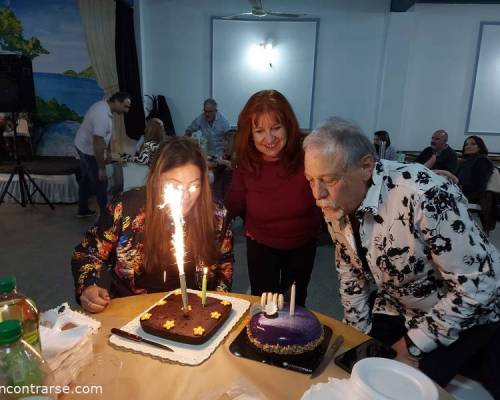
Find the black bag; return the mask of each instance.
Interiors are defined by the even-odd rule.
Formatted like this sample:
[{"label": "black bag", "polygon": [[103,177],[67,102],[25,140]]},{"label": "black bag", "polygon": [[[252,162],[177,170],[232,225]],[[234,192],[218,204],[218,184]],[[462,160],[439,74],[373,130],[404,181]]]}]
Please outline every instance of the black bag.
[{"label": "black bag", "polygon": [[152,103],[152,107],[148,114],[147,119],[156,118],[160,119],[163,123],[165,130],[167,136],[176,136],[176,134],[173,122],[169,108],[166,101],[165,97],[161,95],[145,95],[150,99]]}]

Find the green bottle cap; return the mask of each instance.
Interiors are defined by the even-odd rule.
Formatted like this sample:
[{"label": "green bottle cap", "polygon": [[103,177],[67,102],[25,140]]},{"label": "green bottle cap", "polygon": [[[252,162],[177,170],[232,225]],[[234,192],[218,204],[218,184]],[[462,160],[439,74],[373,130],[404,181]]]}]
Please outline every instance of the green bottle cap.
[{"label": "green bottle cap", "polygon": [[20,321],[16,320],[7,320],[0,323],[0,345],[3,345],[13,343],[20,339],[21,335],[21,326]]},{"label": "green bottle cap", "polygon": [[16,288],[16,278],[12,276],[8,276],[4,277],[0,277],[0,294],[4,294],[9,293]]}]

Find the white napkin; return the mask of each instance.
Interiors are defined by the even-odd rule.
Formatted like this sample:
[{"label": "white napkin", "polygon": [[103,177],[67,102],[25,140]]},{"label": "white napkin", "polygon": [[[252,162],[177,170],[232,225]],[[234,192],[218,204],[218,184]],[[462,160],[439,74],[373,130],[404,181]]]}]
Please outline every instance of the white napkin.
[{"label": "white napkin", "polygon": [[301,399],[302,400],[354,400],[359,398],[354,392],[349,379],[343,379],[329,378],[328,383],[321,383],[313,385],[305,392]]},{"label": "white napkin", "polygon": [[[43,356],[54,373],[57,385],[67,385],[77,376],[81,368],[90,362],[93,350],[91,336],[97,332],[101,324],[97,321],[83,314],[73,311],[67,302],[60,306],[43,313],[40,316],[40,333]],[[64,329],[68,324],[72,324],[69,329]]]}]

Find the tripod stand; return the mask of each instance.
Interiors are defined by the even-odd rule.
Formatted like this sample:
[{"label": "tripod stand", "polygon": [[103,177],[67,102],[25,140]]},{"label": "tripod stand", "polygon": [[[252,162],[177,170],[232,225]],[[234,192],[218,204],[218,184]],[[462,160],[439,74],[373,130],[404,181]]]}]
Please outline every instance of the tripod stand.
[{"label": "tripod stand", "polygon": [[[17,148],[17,126],[18,114],[13,112],[14,123],[13,140],[13,152],[15,164],[6,185],[3,190],[0,196],[0,205],[2,204],[6,195],[9,195],[15,202],[25,208],[28,203],[34,205],[33,196],[37,191],[43,199],[45,204],[49,205],[52,210],[54,210],[54,206],[36,183],[24,167],[18,155]],[[13,181],[14,176],[18,176],[19,189],[20,193],[20,199],[17,198],[8,190]],[[29,187],[28,180],[30,184],[31,182],[32,188]]]}]

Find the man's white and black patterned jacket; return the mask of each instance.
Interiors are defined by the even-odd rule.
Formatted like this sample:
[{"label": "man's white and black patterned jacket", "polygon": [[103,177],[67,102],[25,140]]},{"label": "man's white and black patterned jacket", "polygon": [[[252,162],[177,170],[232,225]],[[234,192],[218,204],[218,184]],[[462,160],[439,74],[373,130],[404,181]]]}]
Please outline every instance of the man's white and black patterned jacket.
[{"label": "man's white and black patterned jacket", "polygon": [[371,327],[371,313],[368,302],[371,287],[374,280],[378,289],[377,298],[372,312],[404,316],[411,340],[422,350],[428,352],[436,348],[439,344],[447,346],[456,340],[461,331],[476,325],[500,320],[500,257],[498,252],[483,233],[471,219],[467,209],[468,203],[458,187],[420,164],[405,164],[384,160],[377,162],[373,172],[371,185],[364,200],[356,212],[356,216],[360,223],[360,233],[362,249],[366,254],[369,271],[365,271],[357,254],[351,225],[347,217],[339,221],[326,221],[335,244],[337,270],[339,275],[341,300],[344,308],[344,321],[368,334]]}]

